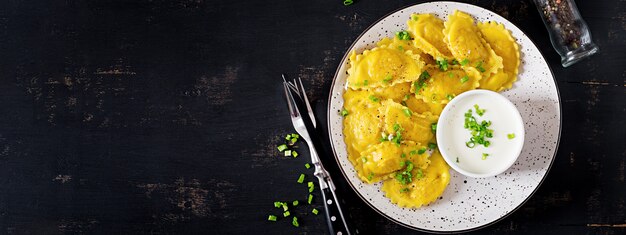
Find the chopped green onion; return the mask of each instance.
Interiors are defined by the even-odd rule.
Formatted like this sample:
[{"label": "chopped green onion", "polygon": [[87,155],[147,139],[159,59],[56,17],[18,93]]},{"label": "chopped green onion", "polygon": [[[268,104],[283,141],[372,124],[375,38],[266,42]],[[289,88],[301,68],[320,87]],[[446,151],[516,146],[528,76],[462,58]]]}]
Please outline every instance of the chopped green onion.
[{"label": "chopped green onion", "polygon": [[416,178],[419,179],[423,178],[424,174],[423,176],[423,173],[422,169],[418,169],[417,172]]},{"label": "chopped green onion", "polygon": [[347,110],[344,108],[343,109],[340,113],[341,115],[345,117],[346,116],[349,114]]},{"label": "chopped green onion", "polygon": [[305,165],[306,169],[309,169],[311,167],[309,163],[306,163]]},{"label": "chopped green onion", "polygon": [[368,162],[367,161],[367,158],[365,157],[361,157],[361,161],[364,163]]},{"label": "chopped green onion", "polygon": [[447,71],[448,69],[448,63],[446,59],[444,58],[438,57],[437,59],[436,57],[436,62],[438,66],[441,71]]},{"label": "chopped green onion", "polygon": [[449,78],[453,78],[454,76],[455,75],[451,72],[449,72],[448,75]]},{"label": "chopped green onion", "polygon": [[304,174],[300,174],[300,175],[297,181],[299,183],[303,183],[304,179],[305,179],[305,175]]},{"label": "chopped green onion", "polygon": [[406,115],[404,116],[411,117],[412,113],[410,109],[409,111],[408,107],[407,109],[403,109],[403,113]]},{"label": "chopped green onion", "polygon": [[412,20],[417,21],[419,20],[417,19],[419,19],[417,15],[413,15],[412,18]]},{"label": "chopped green onion", "polygon": [[409,188],[404,188],[400,190],[400,193],[404,193],[409,191]]},{"label": "chopped green onion", "polygon": [[368,178],[369,182],[370,181],[373,179],[374,173],[370,173],[367,178]]},{"label": "chopped green onion", "polygon": [[285,150],[284,152],[284,156],[292,156],[292,150]]},{"label": "chopped green onion", "polygon": [[288,217],[290,214],[290,212],[289,211],[285,211],[283,214],[284,217]]},{"label": "chopped green onion", "polygon": [[405,158],[406,156],[405,152],[404,154],[403,152],[401,155],[401,158]]},{"label": "chopped green onion", "polygon": [[509,133],[511,134],[507,134],[507,138],[510,139],[514,139],[515,138],[515,134],[513,133]]},{"label": "chopped green onion", "polygon": [[429,143],[428,146],[428,148],[431,150],[435,150],[433,149],[437,148],[437,144],[433,143]]},{"label": "chopped green onion", "polygon": [[277,219],[278,218],[274,215],[269,215],[268,217],[268,221],[276,221]]},{"label": "chopped green onion", "polygon": [[451,64],[456,65],[460,64],[459,63],[458,60],[454,59],[453,59],[451,63]]},{"label": "chopped green onion", "polygon": [[293,152],[291,154],[294,158],[298,156],[299,154],[294,150],[290,151]]},{"label": "chopped green onion", "polygon": [[292,225],[296,227],[299,227],[299,223],[298,222],[297,217],[294,216],[292,220]]},{"label": "chopped green onion", "polygon": [[380,99],[378,97],[371,95],[370,94],[369,99],[374,102],[378,102]]},{"label": "chopped green onion", "polygon": [[404,161],[404,163],[401,163],[402,166],[406,166],[403,171],[396,173],[395,178],[401,183],[405,185],[412,182],[412,174],[411,172],[414,167],[413,163],[411,161],[407,160],[408,161]]},{"label": "chopped green onion", "polygon": [[308,182],[308,188],[310,193],[313,191],[315,187],[313,182]]},{"label": "chopped green onion", "polygon": [[431,129],[433,133],[436,133],[437,127],[437,123],[432,123],[431,125]]},{"label": "chopped green onion", "polygon": [[290,139],[291,141],[292,136],[291,138],[291,134],[287,134],[285,138],[285,139],[289,141]]},{"label": "chopped green onion", "polygon": [[398,39],[403,40],[409,40],[411,39],[409,33],[407,31],[403,30],[404,31],[400,31],[396,32],[396,35]]},{"label": "chopped green onion", "polygon": [[313,195],[309,194],[308,196],[307,203],[310,204],[311,204],[311,203],[313,199]]},{"label": "chopped green onion", "polygon": [[476,103],[473,107],[475,108],[476,112],[479,116],[483,116],[483,114],[484,114],[486,110],[484,109],[480,109],[478,105]]},{"label": "chopped green onion", "polygon": [[383,82],[387,83],[392,80],[392,77],[389,73],[383,80]]},{"label": "chopped green onion", "polygon": [[398,46],[398,50],[403,51],[404,51],[404,50],[403,46],[399,45],[401,46]]},{"label": "chopped green onion", "polygon": [[318,210],[314,208],[313,210],[312,208],[312,213],[316,215],[320,212]]},{"label": "chopped green onion", "polygon": [[476,67],[480,72],[484,72],[486,71],[482,66],[482,61],[479,61],[476,66]]},{"label": "chopped green onion", "polygon": [[460,79],[461,84],[462,83],[464,83],[468,81],[469,79],[470,78],[466,75],[464,76]]},{"label": "chopped green onion", "polygon": [[459,63],[463,66],[464,66],[468,64],[470,62],[469,59],[466,58],[464,59]]},{"label": "chopped green onion", "polygon": [[426,152],[426,148],[421,148],[420,151],[419,149],[417,153],[420,154],[420,155],[425,153]]},{"label": "chopped green onion", "polygon": [[282,144],[277,147],[280,152],[281,152],[287,149],[288,148],[286,144]]},{"label": "chopped green onion", "polygon": [[454,97],[455,96],[449,94],[446,96],[448,100],[452,100]]},{"label": "chopped green onion", "polygon": [[276,208],[280,208],[281,207],[283,203],[281,202],[277,202],[279,201],[275,202],[274,201],[274,205]]},{"label": "chopped green onion", "polygon": [[344,0],[343,3],[344,6],[348,6],[353,4],[353,0]]},{"label": "chopped green onion", "polygon": [[283,211],[288,211],[289,207],[288,209],[288,204],[287,203],[283,203],[282,205]]},{"label": "chopped green onion", "polygon": [[399,164],[400,168],[404,168],[404,167],[406,163],[403,161],[402,160]]},{"label": "chopped green onion", "polygon": [[363,85],[366,86],[368,85],[368,80],[364,80]]},{"label": "chopped green onion", "polygon": [[409,95],[405,95],[402,100],[402,101],[406,101],[411,97]]},{"label": "chopped green onion", "polygon": [[293,201],[292,204],[293,206],[297,206],[299,203],[299,201],[297,200]]},{"label": "chopped green onion", "polygon": [[483,153],[482,156],[482,160],[486,160],[487,158],[488,155],[489,157],[489,154],[485,153]]},{"label": "chopped green onion", "polygon": [[[408,153],[411,155],[413,155],[420,154],[418,150],[413,150]],[[425,152],[425,149],[424,150]]]}]

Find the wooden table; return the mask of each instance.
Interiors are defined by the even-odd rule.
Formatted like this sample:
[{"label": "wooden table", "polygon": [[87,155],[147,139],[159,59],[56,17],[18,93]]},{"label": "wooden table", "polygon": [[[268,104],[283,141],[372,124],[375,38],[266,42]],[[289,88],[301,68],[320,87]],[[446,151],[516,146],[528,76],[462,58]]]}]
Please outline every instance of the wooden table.
[{"label": "wooden table", "polygon": [[[268,213],[281,213],[272,206],[275,200],[305,199],[306,187],[294,183],[308,161],[305,147],[298,159],[281,157],[275,148],[286,134],[292,132],[280,81],[280,73],[301,77],[309,90],[320,122],[325,126],[326,103],[332,77],[341,58],[351,43],[364,29],[384,15],[400,7],[422,1],[394,1],[358,0],[353,6],[343,6],[341,1],[205,1],[201,0],[143,1],[3,1],[0,5],[0,150],[0,234],[136,234],[321,234],[327,232],[323,216],[301,215],[301,227],[295,228],[284,218],[275,223],[266,221]],[[557,80],[562,102],[563,120],[561,142],[553,167],[543,185],[523,207],[501,222],[477,232],[489,234],[582,233],[626,234],[626,186],[625,182],[626,1],[577,1],[580,11],[592,30],[594,40],[601,49],[599,54],[568,68],[562,68],[532,1],[468,1],[497,12],[517,25],[535,41],[552,68]],[[405,234],[414,232],[381,217],[360,200],[340,175],[333,159],[324,158],[347,200],[346,210],[355,226],[366,233]],[[302,214],[314,207],[321,208],[321,203],[314,200],[313,206],[296,207],[292,213]]]}]

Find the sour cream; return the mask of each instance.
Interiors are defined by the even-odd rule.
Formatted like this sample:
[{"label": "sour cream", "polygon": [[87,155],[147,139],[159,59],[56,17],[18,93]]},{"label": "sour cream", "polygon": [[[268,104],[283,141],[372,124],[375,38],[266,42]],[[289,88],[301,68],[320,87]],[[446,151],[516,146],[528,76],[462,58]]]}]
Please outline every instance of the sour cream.
[{"label": "sour cream", "polygon": [[[458,172],[465,175],[478,178],[495,176],[503,172],[512,166],[521,152],[524,141],[524,123],[515,105],[502,95],[488,90],[472,90],[463,93],[450,101],[441,113],[437,126],[436,136],[439,150],[447,163]],[[471,148],[466,145],[472,136],[471,131],[465,128],[465,114],[468,110],[472,110],[472,114],[478,123],[484,120],[492,122],[488,129],[493,130],[493,137],[484,139],[490,142],[488,147],[478,144]],[[478,116],[474,104],[485,110],[482,116]],[[489,155],[484,157],[484,153]]]}]

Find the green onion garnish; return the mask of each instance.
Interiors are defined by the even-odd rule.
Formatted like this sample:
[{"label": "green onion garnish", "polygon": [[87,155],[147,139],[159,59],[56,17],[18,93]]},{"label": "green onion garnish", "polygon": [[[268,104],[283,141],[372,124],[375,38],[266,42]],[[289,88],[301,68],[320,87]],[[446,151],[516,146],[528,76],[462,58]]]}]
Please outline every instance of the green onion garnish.
[{"label": "green onion garnish", "polygon": [[363,85],[366,86],[368,85],[368,80],[364,80]]},{"label": "green onion garnish", "polygon": [[437,148],[437,144],[433,143],[429,143],[428,146],[428,148],[431,150],[435,150],[433,149]]},{"label": "green onion garnish", "polygon": [[488,155],[489,157],[489,154],[485,153],[483,153],[482,156],[482,160],[486,160],[487,158]]},{"label": "green onion garnish", "polygon": [[418,169],[417,171],[417,175],[416,178],[419,179],[423,178],[423,174],[422,169]]},{"label": "green onion garnish", "polygon": [[[477,144],[482,145],[486,147],[490,146],[490,141],[486,140],[486,138],[493,138],[493,130],[488,128],[491,124],[491,121],[486,121],[484,120],[479,123],[473,115],[470,108],[465,114],[465,119],[464,128],[469,130],[472,136],[468,142],[466,142],[466,146],[470,148],[474,148]],[[473,105],[479,115],[487,112],[483,109],[480,109],[477,105]]]},{"label": "green onion garnish", "polygon": [[307,203],[310,204],[311,204],[311,203],[313,199],[313,195],[309,194],[308,196]]},{"label": "green onion garnish", "polygon": [[300,174],[300,175],[297,181],[299,183],[303,183],[304,179],[305,179],[305,175],[304,174]]},{"label": "green onion garnish", "polygon": [[278,218],[274,215],[269,215],[268,217],[268,221],[276,221],[277,219]]},{"label": "green onion garnish", "polygon": [[408,107],[407,109],[403,109],[403,111],[405,115],[405,116],[410,117],[411,117],[412,113],[410,109],[409,111]]},{"label": "green onion garnish", "polygon": [[509,133],[511,134],[507,134],[507,138],[510,139],[514,139],[515,138],[515,134],[513,133]]},{"label": "green onion garnish", "polygon": [[283,214],[284,217],[288,217],[290,214],[290,212],[289,211],[285,211]]},{"label": "green onion garnish", "polygon": [[403,46],[399,45],[401,46],[398,46],[398,50],[403,51],[404,51],[404,50]]},{"label": "green onion garnish", "polygon": [[299,223],[298,222],[297,217],[294,216],[292,220],[292,225],[296,227],[299,227]]},{"label": "green onion garnish", "polygon": [[410,161],[408,160],[401,164],[402,166],[406,166],[403,171],[396,173],[395,178],[401,183],[406,185],[407,184],[412,182],[412,174],[411,172],[414,167],[413,163]]},{"label": "green onion garnish", "polygon": [[299,201],[297,200],[293,201],[292,204],[293,206],[297,206],[299,203]]},{"label": "green onion garnish", "polygon": [[383,82],[387,83],[392,80],[392,77],[389,73],[383,80]]},{"label": "green onion garnish", "polygon": [[405,95],[402,100],[402,101],[406,101],[411,97],[409,95]]},{"label": "green onion garnish", "polygon": [[343,3],[344,6],[348,6],[353,4],[353,0],[344,0]]},{"label": "green onion garnish", "polygon": [[455,75],[451,72],[449,72],[448,75],[449,78],[453,78],[454,76]]},{"label": "green onion garnish", "polygon": [[451,61],[452,66],[453,65],[458,65],[459,64],[458,60],[454,59]]},{"label": "green onion garnish", "polygon": [[299,154],[294,150],[292,150],[291,156],[292,155],[295,159]]},{"label": "green onion garnish", "polygon": [[486,71],[482,66],[482,61],[479,61],[476,66],[476,67],[480,72],[484,72]]},{"label": "green onion garnish", "polygon": [[312,208],[312,213],[316,215],[320,212],[318,210],[314,208],[313,210]]},{"label": "green onion garnish", "polygon": [[468,64],[470,62],[469,59],[466,58],[464,59],[459,63],[463,66],[464,66]]},{"label": "green onion garnish", "polygon": [[289,207],[288,209],[288,204],[286,203],[282,203],[283,212],[284,211],[288,211]]},{"label": "green onion garnish", "polygon": [[396,32],[396,37],[397,35],[398,39],[403,40],[409,40],[411,39],[409,33],[407,31],[403,30],[404,31],[400,31]]},{"label": "green onion garnish", "polygon": [[460,79],[461,84],[462,83],[464,83],[468,81],[469,79],[470,78],[466,75],[464,76]]},{"label": "green onion garnish", "polygon": [[433,133],[436,133],[437,127],[437,123],[432,123],[431,125],[431,129]]},{"label": "green onion garnish", "polygon": [[380,99],[378,97],[371,95],[370,94],[369,99],[374,102],[378,102]]},{"label": "green onion garnish", "polygon": [[368,178],[369,182],[370,181],[373,179],[374,173],[370,173],[367,178]]},{"label": "green onion garnish", "polygon": [[452,95],[448,94],[446,97],[449,101],[453,99],[455,97]]},{"label": "green onion garnish", "polygon": [[409,188],[404,188],[400,190],[400,193],[404,193],[409,191]]},{"label": "green onion garnish", "polygon": [[403,152],[401,155],[401,158],[405,158],[406,156],[405,152],[404,154]]},{"label": "green onion garnish", "polygon": [[473,107],[475,108],[476,112],[479,116],[483,116],[483,114],[484,114],[486,110],[484,109],[480,109],[478,105],[476,103]]},{"label": "green onion garnish", "polygon": [[345,117],[346,116],[349,114],[347,110],[344,108],[343,109],[340,113],[341,115]]},{"label": "green onion garnish", "polygon": [[279,201],[275,202],[274,201],[274,205],[276,208],[280,208],[282,206],[282,202],[277,202]]},{"label": "green onion garnish", "polygon": [[412,18],[412,20],[417,21],[419,20],[417,19],[419,19],[417,15],[413,15]]},{"label": "green onion garnish", "polygon": [[446,59],[439,57],[437,59],[436,57],[436,62],[438,66],[441,71],[447,71],[448,69],[448,63]]},{"label": "green onion garnish", "polygon": [[364,163],[368,162],[367,161],[367,158],[365,157],[361,157],[361,161]]},{"label": "green onion garnish", "polygon": [[285,150],[284,152],[284,156],[292,156],[292,150]]},{"label": "green onion garnish", "polygon": [[308,182],[308,188],[310,193],[313,191],[315,187],[313,182]]},{"label": "green onion garnish", "polygon": [[281,152],[287,149],[288,148],[286,144],[282,144],[277,147],[280,152]]},{"label": "green onion garnish", "polygon": [[420,154],[420,155],[425,153],[426,152],[426,148],[423,148],[419,149],[417,153]]},{"label": "green onion garnish", "polygon": [[311,167],[309,163],[306,163],[305,165],[306,169],[309,169]]}]

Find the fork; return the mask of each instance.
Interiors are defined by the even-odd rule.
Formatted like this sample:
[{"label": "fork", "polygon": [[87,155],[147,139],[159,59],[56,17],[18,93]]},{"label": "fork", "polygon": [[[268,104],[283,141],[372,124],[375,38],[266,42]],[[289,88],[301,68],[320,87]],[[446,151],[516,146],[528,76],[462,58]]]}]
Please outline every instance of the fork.
[{"label": "fork", "polygon": [[[305,141],[309,147],[311,158],[311,163],[315,166],[314,176],[318,178],[319,186],[323,199],[325,209],[326,219],[330,234],[334,234],[341,235],[345,234],[350,235],[351,233],[349,229],[344,216],[335,191],[336,188],[329,174],[324,168],[321,162],[317,151],[314,145],[306,125],[305,121],[311,122],[310,125],[314,123],[309,119],[304,119],[301,114],[299,106],[303,103],[301,96],[295,85],[284,81],[283,84],[292,123],[296,131]],[[306,97],[302,84],[300,83],[302,89],[302,93]],[[293,93],[297,95],[297,100]],[[312,115],[312,110],[309,114]]]}]

